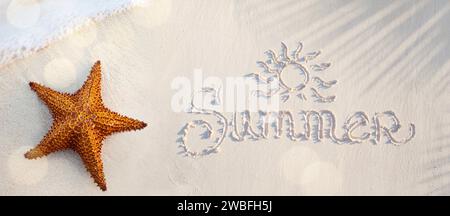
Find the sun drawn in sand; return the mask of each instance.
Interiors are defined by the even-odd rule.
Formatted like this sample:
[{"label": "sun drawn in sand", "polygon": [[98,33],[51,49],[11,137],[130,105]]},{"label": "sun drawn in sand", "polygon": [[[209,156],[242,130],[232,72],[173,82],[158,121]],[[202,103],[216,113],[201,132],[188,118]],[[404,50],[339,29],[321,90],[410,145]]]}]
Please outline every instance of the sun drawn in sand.
[{"label": "sun drawn in sand", "polygon": [[331,63],[311,63],[314,59],[320,55],[321,51],[316,51],[304,54],[302,54],[303,44],[299,43],[296,49],[290,54],[287,47],[282,41],[281,46],[281,53],[279,54],[272,50],[265,51],[268,57],[267,61],[260,61],[256,62],[265,70],[259,73],[253,73],[257,80],[265,84],[274,84],[271,82],[276,82],[275,84],[276,88],[265,91],[259,90],[256,92],[258,96],[271,97],[276,94],[279,94],[282,101],[286,102],[293,94],[302,100],[306,100],[308,99],[305,93],[308,89],[316,102],[328,103],[334,101],[336,97],[334,96],[324,96],[318,91],[329,88],[336,84],[337,80],[325,81],[318,76],[318,74],[330,67]]}]

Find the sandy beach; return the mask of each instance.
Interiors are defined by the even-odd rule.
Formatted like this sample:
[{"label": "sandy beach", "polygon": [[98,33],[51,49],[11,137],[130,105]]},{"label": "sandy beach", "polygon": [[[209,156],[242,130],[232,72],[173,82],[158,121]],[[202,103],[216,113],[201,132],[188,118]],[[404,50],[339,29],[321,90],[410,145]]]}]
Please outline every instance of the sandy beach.
[{"label": "sandy beach", "polygon": [[[32,55],[14,61],[0,69],[0,195],[298,195],[450,195],[450,46],[450,3],[445,1],[367,1],[289,1],[251,0],[247,1],[191,0],[156,0],[145,6],[134,8],[88,25]],[[172,100],[177,91],[174,87],[174,80],[181,79],[192,81],[196,71],[201,71],[203,78],[214,78],[225,85],[227,78],[244,77],[249,74],[261,72],[264,68],[256,62],[270,59],[264,52],[272,50],[281,56],[283,48],[281,42],[289,49],[289,55],[302,43],[301,55],[311,56],[314,51],[321,51],[319,55],[305,64],[312,77],[319,77],[325,81],[337,81],[329,88],[318,88],[319,93],[325,96],[335,96],[331,102],[317,103],[311,97],[310,85],[304,89],[307,101],[293,95],[279,106],[295,115],[302,111],[330,110],[335,118],[337,136],[341,136],[346,119],[356,112],[365,112],[369,121],[364,130],[354,131],[355,137],[367,132],[373,137],[374,116],[385,111],[394,112],[401,126],[398,130],[386,128],[398,139],[408,137],[414,124],[414,136],[406,143],[392,144],[384,134],[378,144],[367,139],[359,143],[339,145],[330,139],[295,141],[287,137],[285,128],[278,139],[271,130],[270,137],[252,140],[245,136],[241,142],[226,135],[220,145],[220,151],[197,158],[186,156],[179,146],[180,132],[188,122],[198,119],[211,123],[214,137],[220,134],[215,117],[174,111]],[[52,118],[48,110],[27,84],[31,81],[41,83],[58,91],[73,93],[83,84],[93,63],[101,59],[103,68],[102,93],[104,103],[113,110],[149,123],[144,130],[111,135],[104,141],[102,155],[108,188],[107,192],[100,191],[86,171],[79,156],[72,151],[62,151],[37,160],[27,160],[22,156],[26,151],[37,145],[52,125]],[[212,142],[197,137],[202,132],[198,126],[189,133],[189,142],[201,149]],[[392,124],[393,117],[385,115],[379,127]],[[224,109],[221,113],[231,123],[234,113]],[[322,72],[313,66],[322,63],[331,63]],[[283,77],[287,84],[291,81],[296,77]],[[300,120],[295,120],[296,127],[300,127]]]}]

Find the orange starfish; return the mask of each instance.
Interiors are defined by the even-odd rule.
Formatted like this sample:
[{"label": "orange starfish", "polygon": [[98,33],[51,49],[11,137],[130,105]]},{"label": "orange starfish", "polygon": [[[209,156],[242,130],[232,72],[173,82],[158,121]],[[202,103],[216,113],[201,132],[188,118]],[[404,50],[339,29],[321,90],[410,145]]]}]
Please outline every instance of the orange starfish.
[{"label": "orange starfish", "polygon": [[92,68],[89,76],[82,87],[75,94],[61,93],[57,92],[49,88],[30,81],[31,87],[50,109],[54,121],[51,129],[37,146],[26,153],[25,157],[29,159],[33,159],[48,155],[50,153],[66,149],[72,149],[79,154],[89,172],[99,187],[106,192],[106,186],[101,155],[102,142],[106,136],[119,132],[125,131],[136,130],[146,127],[146,123],[123,116],[110,110],[103,105],[101,94],[101,66],[100,61],[97,61]]}]

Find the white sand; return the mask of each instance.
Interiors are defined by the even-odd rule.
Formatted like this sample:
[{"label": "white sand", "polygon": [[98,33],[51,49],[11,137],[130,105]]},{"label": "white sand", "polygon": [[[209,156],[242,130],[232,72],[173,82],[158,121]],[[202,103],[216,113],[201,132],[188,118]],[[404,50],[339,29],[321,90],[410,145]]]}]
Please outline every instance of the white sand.
[{"label": "white sand", "polygon": [[[385,195],[450,194],[450,99],[450,69],[449,36],[450,3],[443,1],[317,1],[278,1],[262,0],[240,1],[156,0],[147,8],[136,9],[114,16],[70,36],[31,56],[2,68],[0,74],[0,195],[42,194],[47,195],[79,195],[86,194],[105,195],[128,194],[164,195],[298,195],[321,194],[354,195]],[[265,140],[236,142],[226,137],[219,153],[195,159],[180,156],[176,141],[180,130],[185,123],[198,117],[191,114],[173,112],[171,108],[172,89],[171,84],[176,77],[185,76],[191,79],[194,69],[202,69],[204,76],[215,76],[223,80],[227,77],[237,77],[262,70],[255,62],[267,59],[263,52],[269,49],[279,50],[281,40],[293,49],[299,40],[303,42],[305,51],[322,50],[317,62],[331,62],[332,66],[321,74],[325,80],[338,80],[338,84],[326,93],[336,95],[336,101],[329,105],[291,99],[281,108],[293,111],[330,109],[336,116],[338,127],[342,126],[346,117],[356,111],[363,111],[372,117],[375,112],[394,111],[403,125],[401,135],[406,136],[408,122],[416,125],[416,134],[411,142],[400,146],[385,144],[374,145],[368,142],[352,145],[337,145],[326,139],[321,142],[294,142],[283,136],[279,139],[269,138]],[[40,82],[60,91],[73,92],[81,86],[92,64],[97,58],[103,61],[103,98],[108,107],[120,113],[146,121],[150,125],[142,131],[118,134],[110,137],[104,142],[103,155],[108,192],[101,192],[95,185],[77,155],[70,151],[56,153],[37,161],[30,162],[19,156],[28,148],[37,144],[50,127],[52,120],[47,109],[29,88],[28,81]]]}]

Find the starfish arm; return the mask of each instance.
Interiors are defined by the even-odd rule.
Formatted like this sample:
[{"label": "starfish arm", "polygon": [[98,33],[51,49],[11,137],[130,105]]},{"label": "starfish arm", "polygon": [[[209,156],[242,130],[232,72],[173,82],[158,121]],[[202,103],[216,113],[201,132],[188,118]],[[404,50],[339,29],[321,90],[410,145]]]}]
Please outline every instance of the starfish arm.
[{"label": "starfish arm", "polygon": [[144,128],[148,125],[147,124],[141,121],[130,118],[116,113],[108,110],[108,111],[97,112],[96,114],[96,118],[94,121],[96,125],[97,128],[106,136],[114,133],[126,131],[137,130]]},{"label": "starfish arm", "polygon": [[60,93],[42,85],[32,82],[30,82],[30,85],[31,89],[35,91],[39,97],[49,108],[52,114],[55,119],[60,116],[63,116],[69,112],[74,109],[75,105],[74,101],[72,99],[71,95],[66,93]]},{"label": "starfish arm", "polygon": [[97,61],[93,66],[91,69],[90,74],[88,78],[84,84],[75,94],[75,95],[78,99],[79,102],[85,105],[92,107],[102,107],[103,105],[101,94],[101,62]]},{"label": "starfish arm", "polygon": [[29,159],[33,159],[48,155],[50,153],[66,149],[70,147],[71,141],[73,137],[73,133],[70,132],[71,130],[67,122],[62,124],[55,122],[51,129],[37,146],[26,153],[25,157]]},{"label": "starfish arm", "polygon": [[79,154],[87,170],[91,175],[95,182],[100,188],[101,190],[105,191],[107,190],[105,177],[103,169],[103,163],[101,157],[102,140],[105,138],[90,126],[86,126],[82,128],[80,136],[74,147],[75,151]]}]

